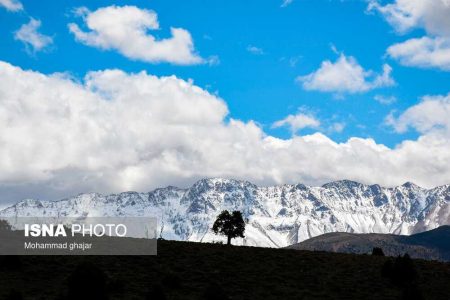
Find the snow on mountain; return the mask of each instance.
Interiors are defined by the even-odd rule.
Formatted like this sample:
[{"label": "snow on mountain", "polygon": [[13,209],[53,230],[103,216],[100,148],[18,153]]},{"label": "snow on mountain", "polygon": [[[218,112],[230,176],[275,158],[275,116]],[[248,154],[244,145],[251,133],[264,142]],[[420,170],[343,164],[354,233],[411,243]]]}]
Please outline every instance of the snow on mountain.
[{"label": "snow on mountain", "polygon": [[91,193],[56,201],[23,200],[15,205],[0,211],[0,217],[46,216],[58,218],[96,216],[153,216],[158,218],[158,234],[165,239],[209,242],[214,241],[224,241],[224,238],[214,235],[211,228],[216,216],[224,209],[241,211],[247,223],[244,239],[235,239],[234,244],[270,247],[284,247],[324,233],[335,232],[412,234],[435,228],[442,225],[450,224],[450,184],[426,190],[410,182],[394,188],[385,188],[378,185],[367,185],[347,180],[332,182],[319,187],[311,187],[300,184],[260,187],[246,181],[214,178],[200,180],[188,189],[170,187],[157,189],[148,193],[126,192],[118,194],[106,195]]}]

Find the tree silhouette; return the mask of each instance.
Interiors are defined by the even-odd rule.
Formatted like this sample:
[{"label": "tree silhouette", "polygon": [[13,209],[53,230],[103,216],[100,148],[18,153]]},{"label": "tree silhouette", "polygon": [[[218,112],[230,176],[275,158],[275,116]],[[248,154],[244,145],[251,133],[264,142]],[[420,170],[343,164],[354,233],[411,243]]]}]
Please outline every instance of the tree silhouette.
[{"label": "tree silhouette", "polygon": [[242,215],[240,211],[233,211],[231,215],[226,209],[220,213],[215,222],[212,228],[215,234],[221,234],[227,236],[227,245],[231,245],[231,239],[233,238],[240,237],[244,238],[245,224]]},{"label": "tree silhouette", "polygon": [[403,256],[399,256],[393,261],[390,259],[386,261],[382,268],[382,276],[390,279],[392,283],[398,286],[408,286],[415,282],[417,278],[418,274],[413,261],[407,253]]},{"label": "tree silhouette", "polygon": [[384,252],[383,252],[382,248],[378,247],[374,247],[372,251],[372,255],[375,256],[385,256]]}]

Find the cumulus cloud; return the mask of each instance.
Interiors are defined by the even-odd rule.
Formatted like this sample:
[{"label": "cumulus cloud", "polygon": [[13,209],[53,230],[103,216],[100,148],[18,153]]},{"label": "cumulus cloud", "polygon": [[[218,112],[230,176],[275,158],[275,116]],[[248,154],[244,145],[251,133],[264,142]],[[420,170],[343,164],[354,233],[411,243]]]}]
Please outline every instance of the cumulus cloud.
[{"label": "cumulus cloud", "polygon": [[41,21],[31,18],[28,24],[24,24],[15,32],[14,37],[16,40],[21,41],[29,52],[36,52],[41,51],[52,45],[53,41],[52,37],[43,34],[38,31],[41,26]]},{"label": "cumulus cloud", "polygon": [[0,6],[2,6],[8,10],[9,11],[15,12],[23,10],[23,6],[21,2],[17,0],[0,0]]},{"label": "cumulus cloud", "polygon": [[387,49],[387,53],[393,58],[398,60],[402,64],[406,66],[412,66],[426,68],[439,68],[443,70],[450,71],[450,38],[443,38],[439,37],[431,38],[426,36],[419,38],[413,38],[401,43],[394,44]]},{"label": "cumulus cloud", "polygon": [[379,1],[371,0],[367,9],[379,11],[398,33],[405,33],[414,28],[423,28],[428,34],[420,38],[413,38],[393,45],[388,48],[387,52],[392,58],[397,59],[402,65],[426,68],[439,68],[443,70],[450,71],[450,2],[447,0],[431,0],[427,1],[419,0],[397,0],[392,3],[384,5],[379,4]]},{"label": "cumulus cloud", "polygon": [[[268,136],[255,122],[245,122],[227,117],[228,109],[224,101],[190,82],[174,77],[156,77],[145,72],[129,73],[119,70],[106,70],[87,73],[83,80],[74,80],[62,74],[44,74],[19,68],[0,61],[0,191],[3,201],[16,201],[23,197],[33,197],[53,199],[76,193],[92,191],[106,193],[130,190],[146,191],[168,185],[186,186],[201,178],[216,176],[249,180],[259,184],[290,183],[322,184],[329,181],[346,178],[368,183],[377,183],[390,186],[412,181],[424,186],[433,186],[450,182],[450,135],[439,128],[444,126],[448,111],[436,116],[434,109],[425,110],[433,116],[434,124],[427,124],[426,117],[407,117],[414,114],[408,111],[395,118],[396,126],[410,126],[424,132],[417,141],[406,141],[391,149],[370,139],[352,138],[342,143],[337,143],[320,133],[283,139]],[[448,96],[431,98],[448,104]]]},{"label": "cumulus cloud", "polygon": [[320,125],[320,121],[317,119],[311,114],[301,112],[295,115],[289,115],[285,118],[281,120],[275,122],[272,126],[273,128],[277,128],[285,126],[288,126],[293,134],[294,134],[298,131],[305,128],[318,128]]},{"label": "cumulus cloud", "polygon": [[251,53],[251,54],[260,55],[264,54],[264,50],[261,48],[254,46],[250,45],[246,47],[247,51]]},{"label": "cumulus cloud", "polygon": [[394,28],[400,33],[404,33],[414,28],[419,27],[426,29],[428,33],[438,35],[450,35],[450,20],[448,17],[450,14],[450,2],[447,0],[429,0],[425,1],[421,0],[397,0],[392,3],[383,6],[376,0],[370,0],[368,8],[370,10],[378,10]]},{"label": "cumulus cloud", "polygon": [[359,93],[382,87],[391,86],[395,83],[391,76],[392,68],[386,64],[383,67],[383,72],[380,74],[376,74],[372,71],[366,70],[358,63],[354,57],[341,54],[335,63],[328,60],[323,61],[319,69],[307,75],[297,77],[297,82],[301,83],[304,89],[309,90],[315,90],[324,92],[343,93]]},{"label": "cumulus cloud", "polygon": [[390,105],[396,102],[397,100],[398,99],[394,96],[374,95],[374,100],[381,104],[386,105]]},{"label": "cumulus cloud", "polygon": [[421,133],[437,132],[442,131],[446,134],[450,135],[450,93],[446,96],[427,96],[423,97],[420,103],[409,108],[396,119],[392,114],[388,116],[387,120],[388,124],[393,126],[396,131],[402,133],[406,131],[411,127]]},{"label": "cumulus cloud", "polygon": [[346,126],[345,122],[341,121],[336,121],[338,118],[337,114],[328,119],[324,119],[320,120],[313,111],[309,110],[307,106],[302,106],[304,107],[300,107],[297,114],[290,114],[284,118],[273,123],[271,127],[274,128],[286,127],[291,131],[292,135],[296,135],[300,131],[307,128],[322,132],[333,133],[339,133],[343,131]]},{"label": "cumulus cloud", "polygon": [[189,65],[202,63],[206,62],[195,52],[193,40],[190,33],[186,30],[181,28],[170,28],[171,37],[163,39],[158,39],[148,31],[160,30],[157,14],[153,11],[132,6],[110,6],[101,8],[93,12],[85,8],[76,9],[76,14],[82,17],[86,26],[90,31],[83,31],[75,22],[68,25],[70,32],[74,34],[76,40],[86,45],[106,50],[115,50],[127,57],[133,59],[152,63],[165,62],[182,65]]}]

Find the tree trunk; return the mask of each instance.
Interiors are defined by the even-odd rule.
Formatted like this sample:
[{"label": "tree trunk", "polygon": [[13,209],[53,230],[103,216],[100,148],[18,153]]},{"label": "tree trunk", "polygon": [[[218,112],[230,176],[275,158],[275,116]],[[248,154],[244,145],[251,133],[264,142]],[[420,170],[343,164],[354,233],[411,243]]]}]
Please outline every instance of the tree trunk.
[{"label": "tree trunk", "polygon": [[231,238],[233,238],[229,235],[227,238],[227,245],[231,245]]}]

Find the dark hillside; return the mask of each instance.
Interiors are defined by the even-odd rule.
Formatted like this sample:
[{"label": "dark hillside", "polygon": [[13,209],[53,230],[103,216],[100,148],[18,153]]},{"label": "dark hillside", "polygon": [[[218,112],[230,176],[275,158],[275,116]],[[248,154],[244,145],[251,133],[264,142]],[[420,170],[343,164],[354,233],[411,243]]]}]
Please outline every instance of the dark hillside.
[{"label": "dark hillside", "polygon": [[433,248],[440,249],[440,251],[447,254],[447,259],[450,260],[450,226],[442,226],[432,230],[412,235],[409,238],[410,243],[420,245],[427,246]]},{"label": "dark hillside", "polygon": [[442,226],[436,229],[408,236],[385,234],[377,234],[329,233],[318,236],[288,247],[288,248],[302,250],[310,250],[359,254],[370,253],[374,247],[382,248],[385,254],[391,256],[398,256],[407,253],[414,258],[433,260],[450,261],[450,226]]},{"label": "dark hillside", "polygon": [[[402,289],[395,285],[388,279],[381,276],[383,265],[391,258],[359,255],[277,249],[224,246],[226,245],[163,241],[159,241],[158,256],[137,257],[127,256],[83,256],[46,256],[1,257],[0,274],[0,299],[19,299],[20,294],[26,299],[68,299],[70,295],[85,299],[96,293],[98,300],[102,292],[111,299],[364,299],[402,299]],[[414,264],[418,274],[418,287],[428,299],[450,299],[450,264],[417,260]]]}]

